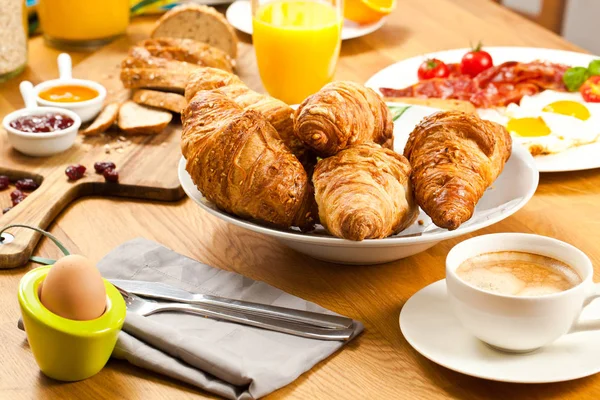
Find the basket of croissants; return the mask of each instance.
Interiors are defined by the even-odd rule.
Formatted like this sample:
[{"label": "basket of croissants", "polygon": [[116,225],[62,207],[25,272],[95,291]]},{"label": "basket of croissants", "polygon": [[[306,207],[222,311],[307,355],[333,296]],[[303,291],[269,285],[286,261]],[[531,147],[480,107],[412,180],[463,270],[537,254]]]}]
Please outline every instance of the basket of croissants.
[{"label": "basket of croissants", "polygon": [[454,111],[441,111],[423,119],[410,135],[403,155],[393,151],[393,123],[390,111],[380,96],[372,90],[354,82],[338,81],[329,84],[303,101],[297,109],[269,96],[252,91],[234,73],[203,66],[190,75],[185,90],[187,106],[183,112],[182,152],[186,161],[185,168],[195,185],[205,198],[226,213],[271,227],[299,229],[306,233],[319,223],[333,236],[354,241],[385,238],[397,234],[416,222],[420,207],[439,228],[454,230],[471,218],[477,203],[502,170],[511,153],[511,137],[503,126],[480,119],[477,115]]}]

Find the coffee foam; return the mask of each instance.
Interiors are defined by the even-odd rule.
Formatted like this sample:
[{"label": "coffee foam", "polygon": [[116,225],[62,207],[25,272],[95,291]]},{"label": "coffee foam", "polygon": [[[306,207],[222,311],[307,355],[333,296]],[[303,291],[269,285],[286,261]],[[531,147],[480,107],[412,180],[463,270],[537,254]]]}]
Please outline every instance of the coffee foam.
[{"label": "coffee foam", "polygon": [[482,254],[464,261],[456,270],[457,275],[464,281],[483,290],[499,294],[519,296],[537,296],[560,292],[571,288],[582,282],[581,278],[573,268],[562,262],[550,257],[529,253],[508,251]]}]

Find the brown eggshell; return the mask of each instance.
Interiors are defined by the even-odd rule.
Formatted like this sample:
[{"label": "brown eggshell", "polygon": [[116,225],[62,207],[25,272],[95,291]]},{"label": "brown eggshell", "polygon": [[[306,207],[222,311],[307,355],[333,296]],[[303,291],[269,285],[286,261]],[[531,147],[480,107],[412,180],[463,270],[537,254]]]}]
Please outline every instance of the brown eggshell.
[{"label": "brown eggshell", "polygon": [[42,284],[40,300],[45,307],[52,312],[64,318],[82,321],[96,319],[102,315],[106,307],[106,290],[100,273],[94,264],[88,259],[80,255],[69,255],[58,260],[51,268]]}]

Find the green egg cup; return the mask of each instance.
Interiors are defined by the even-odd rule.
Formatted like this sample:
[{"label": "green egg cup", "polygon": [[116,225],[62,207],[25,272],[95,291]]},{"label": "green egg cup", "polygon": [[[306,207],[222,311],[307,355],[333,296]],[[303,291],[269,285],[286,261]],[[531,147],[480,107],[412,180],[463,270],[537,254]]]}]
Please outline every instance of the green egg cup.
[{"label": "green egg cup", "polygon": [[51,266],[43,266],[30,271],[21,278],[18,295],[23,321],[29,344],[37,363],[44,374],[51,378],[63,381],[76,381],[85,379],[94,375],[102,369],[112,354],[115,345],[126,316],[126,305],[121,295],[111,283],[103,279],[106,290],[107,299],[105,312],[97,319],[86,321],[79,321],[63,318],[51,312],[41,303],[38,291]]}]

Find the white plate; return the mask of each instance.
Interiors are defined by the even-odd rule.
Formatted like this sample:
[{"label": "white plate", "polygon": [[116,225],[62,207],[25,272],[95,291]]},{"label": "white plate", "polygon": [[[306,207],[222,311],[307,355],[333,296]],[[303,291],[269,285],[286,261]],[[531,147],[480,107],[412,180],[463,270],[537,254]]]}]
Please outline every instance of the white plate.
[{"label": "white plate", "polygon": [[[226,17],[232,26],[241,31],[252,36],[252,24],[251,3],[247,0],[238,0],[231,4],[226,11]],[[362,25],[345,19],[342,31],[342,40],[347,40],[367,35],[381,28],[385,23],[385,17],[375,23]]]},{"label": "white plate", "polygon": [[[456,49],[431,53],[410,58],[394,64],[380,71],[374,75],[366,82],[366,86],[371,87],[379,94],[379,87],[402,88],[418,82],[417,71],[422,61],[428,58],[436,58],[449,63],[460,62],[461,58],[470,49]],[[599,59],[598,56],[561,50],[523,47],[486,47],[485,50],[489,52],[496,65],[508,61],[530,62],[536,60],[542,60],[574,66],[587,66],[591,60]],[[540,172],[561,172],[600,168],[600,142],[570,149],[558,154],[535,157],[536,166]]]},{"label": "white plate", "polygon": [[[400,314],[400,328],[405,338],[412,347],[429,360],[452,370],[476,377],[503,382],[528,383],[548,383],[577,379],[600,372],[600,330],[583,332],[563,336],[551,345],[530,353],[521,354],[505,353],[493,349],[477,339],[464,329],[453,313],[448,302],[445,280],[441,280],[424,288],[412,296],[403,307]],[[581,315],[584,320],[592,320],[600,315],[600,302],[596,301],[588,306]]]},{"label": "white plate", "polygon": [[[273,237],[295,250],[326,261],[348,264],[373,264],[387,262],[410,256],[423,251],[443,240],[459,236],[485,227],[505,219],[523,207],[534,194],[538,184],[539,175],[535,167],[533,159],[527,150],[519,145],[514,145],[512,154],[502,173],[477,204],[473,217],[453,232],[435,226],[422,210],[419,217],[425,224],[421,225],[416,223],[401,233],[384,239],[371,239],[358,242],[331,237],[320,224],[314,232],[304,233],[294,229],[278,229],[265,226],[230,215],[220,210],[199,192],[185,169],[185,161],[182,157],[179,166],[179,179],[186,194],[208,212],[228,222],[246,229]],[[412,106],[395,123],[394,135],[396,152],[402,153],[409,134],[417,123],[425,116],[438,110],[426,107]]]}]

